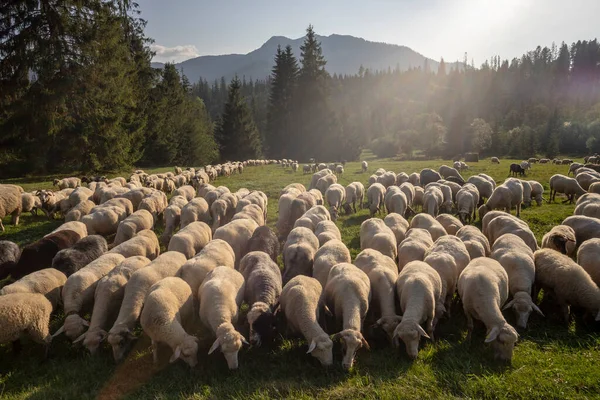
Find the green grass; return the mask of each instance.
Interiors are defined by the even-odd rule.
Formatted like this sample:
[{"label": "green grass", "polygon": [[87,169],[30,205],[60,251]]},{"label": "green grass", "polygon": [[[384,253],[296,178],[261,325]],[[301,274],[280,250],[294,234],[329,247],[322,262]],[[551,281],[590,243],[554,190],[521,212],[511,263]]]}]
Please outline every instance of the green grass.
[{"label": "green grass", "polygon": [[[244,349],[240,354],[240,369],[233,372],[228,371],[223,356],[217,352],[210,356],[206,355],[212,340],[203,337],[198,367],[190,369],[182,363],[165,364],[156,367],[152,365],[148,339],[142,336],[126,362],[115,366],[108,348],[93,358],[61,336],[53,343],[49,360],[41,362],[39,346],[25,346],[21,355],[13,356],[9,346],[0,346],[0,399],[95,398],[267,398],[282,397],[305,398],[484,398],[600,398],[600,336],[579,320],[566,327],[552,314],[544,318],[532,314],[529,330],[522,332],[511,366],[494,363],[490,348],[483,343],[483,331],[475,332],[471,345],[465,342],[466,324],[459,305],[455,303],[451,319],[440,321],[437,343],[423,342],[416,362],[408,360],[403,350],[397,351],[384,344],[372,343],[372,351],[360,350],[354,370],[347,374],[340,368],[341,348],[334,347],[335,367],[323,369],[316,360],[306,354],[306,343],[297,339],[282,339],[272,347]],[[273,166],[247,168],[243,174],[217,180],[216,184],[235,190],[241,187],[263,190],[269,197],[269,225],[274,227],[277,217],[277,201],[281,188],[292,182],[310,183],[310,176]],[[524,209],[522,215],[538,238],[573,212],[574,206],[558,203]],[[15,241],[22,245],[35,240],[56,227],[60,223],[26,215],[18,227],[6,225],[7,231],[0,238]],[[360,223],[369,217],[366,209],[355,215],[341,217],[337,222],[345,242],[354,257],[360,251],[358,238]],[[368,157],[370,172],[380,167],[397,172],[404,171],[408,173],[427,167],[437,168],[443,163],[451,165],[449,161],[400,162],[392,160],[378,160]],[[509,161],[504,159],[501,165],[493,165],[485,160],[471,165],[465,176],[485,172],[500,182],[507,178]],[[548,190],[548,179],[555,173],[566,173],[568,166],[534,165],[527,178],[540,181]],[[347,163],[345,174],[338,181],[344,185],[353,181],[367,182],[370,173],[361,174],[359,163]],[[50,181],[38,182],[31,178],[23,184],[26,190],[51,186]],[[61,317],[57,316],[52,323],[52,332],[60,326]]]}]

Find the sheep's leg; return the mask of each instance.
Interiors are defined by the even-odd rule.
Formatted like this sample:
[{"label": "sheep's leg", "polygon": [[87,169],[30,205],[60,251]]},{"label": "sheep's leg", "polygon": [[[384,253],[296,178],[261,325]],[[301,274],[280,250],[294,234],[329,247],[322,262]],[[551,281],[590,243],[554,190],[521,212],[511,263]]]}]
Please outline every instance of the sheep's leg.
[{"label": "sheep's leg", "polygon": [[354,211],[354,213],[357,213],[356,202],[355,200],[352,204]]},{"label": "sheep's leg", "polygon": [[467,342],[471,342],[472,333],[474,328],[474,322],[472,317],[469,313],[469,312],[465,310],[465,314],[467,319],[467,325],[468,331],[466,339]]},{"label": "sheep's leg", "polygon": [[516,209],[516,216],[519,217],[520,217],[521,205],[522,204],[517,204]]},{"label": "sheep's leg", "polygon": [[13,212],[11,221],[12,225],[17,226],[19,222],[20,215],[20,211],[16,210],[18,211]]},{"label": "sheep's leg", "polygon": [[3,233],[5,230],[5,228],[3,224],[1,218],[0,221],[0,229]]},{"label": "sheep's leg", "polygon": [[570,310],[570,306],[566,304],[559,304],[562,316],[564,322],[568,327],[569,322]]},{"label": "sheep's leg", "polygon": [[159,359],[159,345],[157,341],[152,340],[151,344],[153,359],[154,364],[157,365],[158,365]]}]

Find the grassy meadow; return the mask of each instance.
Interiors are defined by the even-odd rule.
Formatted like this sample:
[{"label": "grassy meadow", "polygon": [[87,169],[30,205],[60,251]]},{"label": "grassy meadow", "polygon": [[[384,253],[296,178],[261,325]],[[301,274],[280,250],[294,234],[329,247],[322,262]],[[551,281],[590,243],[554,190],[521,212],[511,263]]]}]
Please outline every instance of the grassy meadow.
[{"label": "grassy meadow", "polygon": [[[465,342],[466,323],[459,304],[455,304],[451,319],[440,320],[436,334],[437,342],[422,341],[418,359],[412,363],[402,349],[395,350],[383,342],[371,341],[371,352],[363,349],[357,353],[355,367],[348,374],[341,369],[341,345],[334,346],[335,365],[327,370],[306,353],[307,347],[303,340],[281,338],[271,347],[242,349],[239,356],[240,370],[230,372],[220,352],[206,355],[213,339],[202,335],[198,367],[191,369],[181,362],[169,366],[166,353],[160,366],[153,366],[148,337],[141,336],[125,363],[115,365],[108,347],[93,357],[77,346],[72,346],[64,336],[54,340],[48,360],[41,361],[42,350],[37,346],[25,345],[21,354],[13,356],[10,345],[0,346],[0,399],[41,399],[192,398],[336,398],[527,398],[600,398],[600,338],[597,327],[587,326],[578,320],[566,326],[551,313],[544,318],[532,313],[528,330],[521,333],[511,366],[495,363],[491,350],[484,342],[484,331],[476,330],[471,343]],[[269,196],[268,223],[273,228],[277,219],[277,201],[281,188],[292,182],[309,183],[311,176],[285,169],[280,166],[273,165],[262,167],[247,167],[243,174],[217,180],[215,185],[226,185],[233,191],[242,187],[264,191]],[[367,182],[370,174],[378,168],[409,173],[428,167],[437,168],[442,164],[452,165],[448,160],[412,161],[382,160],[367,156],[369,173],[360,173],[360,162],[348,163],[338,182],[345,185],[353,181]],[[539,240],[553,226],[572,214],[574,206],[560,203],[524,208],[521,217],[528,222]],[[59,225],[60,221],[49,221],[40,216],[26,214],[18,227],[7,225],[9,218],[5,219],[6,232],[0,234],[0,240],[11,240],[23,245],[36,240]],[[359,253],[359,226],[368,216],[368,210],[360,210],[357,214],[339,217],[337,224],[353,258]],[[507,177],[510,160],[502,160],[499,166],[484,159],[463,173],[464,178],[484,171],[500,183]],[[533,165],[527,177],[543,184],[547,192],[549,178],[556,173],[566,174],[569,166]],[[38,180],[32,178],[2,182],[20,184],[27,190],[50,188],[52,176]],[[52,333],[61,325],[62,315],[57,315],[52,323]],[[513,322],[512,313],[505,313],[509,323]],[[171,168],[162,168],[146,172],[163,172]]]}]

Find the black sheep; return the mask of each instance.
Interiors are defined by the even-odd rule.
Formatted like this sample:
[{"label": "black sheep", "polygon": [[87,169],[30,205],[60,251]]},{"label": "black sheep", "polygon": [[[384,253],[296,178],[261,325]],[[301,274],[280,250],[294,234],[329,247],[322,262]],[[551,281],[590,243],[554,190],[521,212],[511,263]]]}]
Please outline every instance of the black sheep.
[{"label": "black sheep", "polygon": [[71,230],[62,230],[51,234],[39,240],[24,247],[20,258],[18,262],[14,267],[7,271],[2,271],[1,279],[9,275],[16,280],[21,278],[26,275],[39,270],[51,267],[54,256],[61,250],[73,246],[80,238],[79,233]]},{"label": "black sheep", "polygon": [[510,176],[514,175],[516,178],[517,174],[523,176],[525,175],[525,171],[519,164],[513,163],[510,165],[509,176]]},{"label": "black sheep", "polygon": [[108,251],[106,239],[98,235],[90,235],[81,239],[70,248],[64,249],[58,252],[54,257],[52,261],[52,267],[64,273],[67,277],[76,272]]},{"label": "black sheep", "polygon": [[252,236],[249,241],[249,252],[254,251],[262,251],[268,254],[273,261],[277,263],[277,259],[279,252],[279,242],[277,237],[275,233],[267,226],[261,226],[255,230]]}]

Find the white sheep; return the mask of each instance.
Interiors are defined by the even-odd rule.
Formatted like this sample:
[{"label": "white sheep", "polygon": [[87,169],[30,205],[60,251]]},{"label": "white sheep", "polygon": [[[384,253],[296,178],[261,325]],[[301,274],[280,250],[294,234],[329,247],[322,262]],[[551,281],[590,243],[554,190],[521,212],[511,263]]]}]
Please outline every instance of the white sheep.
[{"label": "white sheep", "polygon": [[541,248],[550,248],[560,252],[569,256],[573,256],[575,254],[576,246],[576,238],[574,230],[570,227],[565,225],[558,225],[553,227],[550,231],[543,236]]},{"label": "white sheep", "polygon": [[132,274],[125,288],[125,293],[116,320],[108,334],[108,342],[112,347],[113,355],[116,362],[122,361],[131,343],[135,338],[133,332],[142,310],[146,296],[152,285],[164,278],[176,275],[186,260],[185,256],[178,252],[165,252],[158,257],[145,267],[138,270]]},{"label": "white sheep", "polygon": [[53,268],[46,268],[27,275],[15,282],[5,286],[0,291],[0,295],[5,295],[17,293],[36,293],[44,295],[50,302],[55,311],[60,303],[62,305],[62,289],[67,279],[64,273]]},{"label": "white sheep", "polygon": [[168,247],[168,251],[178,251],[185,255],[187,259],[194,257],[197,253],[201,251],[204,246],[212,239],[212,235],[210,227],[204,222],[197,221],[192,223],[191,223],[177,232],[171,239]]},{"label": "white sheep", "polygon": [[406,232],[406,237],[398,246],[398,268],[400,272],[403,269],[405,265],[412,261],[421,261],[424,259],[426,251],[434,244],[430,233],[426,229],[412,228]]},{"label": "white sheep", "polygon": [[173,235],[174,230],[180,225],[181,209],[178,205],[172,204],[167,207],[164,212],[165,227],[163,233],[160,237],[160,243],[167,246],[169,242]]},{"label": "white sheep", "polygon": [[151,230],[143,230],[139,232],[132,238],[111,249],[108,253],[122,254],[125,258],[136,256],[143,256],[153,260],[160,255],[160,245],[156,234]]},{"label": "white sheep", "polygon": [[326,175],[318,180],[315,188],[319,190],[322,194],[325,194],[326,190],[333,184],[337,183],[337,176],[332,173],[327,175]]},{"label": "white sheep", "polygon": [[330,212],[323,206],[314,206],[305,213],[304,213],[302,217],[295,222],[294,228],[299,227],[305,227],[313,231],[314,231],[317,225],[322,221],[331,220]]},{"label": "white sheep", "polygon": [[173,196],[181,196],[185,198],[188,202],[192,200],[196,195],[196,191],[192,186],[186,185],[178,188],[173,192]]},{"label": "white sheep", "polygon": [[367,190],[367,201],[368,207],[370,211],[370,217],[373,217],[377,212],[381,212],[381,209],[384,204],[386,189],[382,184],[378,183],[373,183]]},{"label": "white sheep", "polygon": [[293,332],[301,333],[309,345],[307,353],[318,359],[323,366],[330,366],[333,362],[333,357],[332,353],[333,343],[329,336],[323,330],[317,321],[319,318],[319,300],[322,294],[322,286],[316,279],[307,276],[299,275],[289,281],[283,288],[280,299],[280,303],[281,311],[285,317],[288,329]]},{"label": "white sheep", "polygon": [[36,293],[14,293],[0,297],[0,344],[18,341],[21,337],[26,335],[30,337],[34,342],[42,344],[46,347],[46,352],[52,340],[49,330],[50,317],[53,310],[52,304],[44,295]]},{"label": "white sheep", "polygon": [[331,221],[336,221],[338,216],[339,211],[343,205],[346,199],[346,189],[341,185],[336,183],[329,186],[325,192],[324,197],[330,207],[329,211],[331,216]]},{"label": "white sheep", "polygon": [[126,218],[126,214],[120,208],[112,206],[113,207],[105,207],[92,212],[89,214],[82,217],[81,222],[85,224],[88,234],[97,234],[107,236],[116,233],[120,222]]},{"label": "white sheep", "polygon": [[588,191],[589,193],[593,193],[600,194],[600,182],[594,182],[589,186]]},{"label": "white sheep", "polygon": [[544,188],[539,182],[531,180],[528,182],[531,187],[531,198],[535,200],[537,205],[540,206],[542,205],[544,198],[543,199]]},{"label": "white sheep", "polygon": [[574,211],[574,215],[583,215],[596,218],[600,218],[600,194],[590,193],[586,193],[577,200],[576,206]]},{"label": "white sheep", "polygon": [[515,329],[507,323],[500,310],[509,297],[509,287],[508,276],[504,268],[495,259],[481,257],[471,261],[459,276],[458,289],[467,320],[468,334],[466,340],[470,341],[474,325],[474,318],[483,322],[487,331],[485,343],[492,343],[496,359],[511,361],[515,344],[519,338]]},{"label": "white sheep", "polygon": [[549,201],[552,202],[554,201],[557,193],[562,193],[567,196],[567,200],[563,201],[563,203],[570,202],[568,203],[572,204],[574,200],[586,193],[586,191],[579,184],[576,179],[565,176],[560,174],[555,174],[550,179],[550,196]]},{"label": "white sheep", "polygon": [[423,196],[423,210],[428,214],[433,217],[437,216],[444,201],[443,193],[439,187],[434,186],[430,186],[425,189]]},{"label": "white sheep", "polygon": [[489,212],[496,209],[505,209],[507,213],[510,213],[512,207],[516,207],[516,216],[519,217],[520,215],[521,204],[523,199],[523,187],[520,181],[514,178],[509,178],[501,185],[495,188],[491,196],[490,196],[485,204],[479,207],[478,212],[480,219],[482,219]]},{"label": "white sheep", "polygon": [[295,276],[300,275],[312,276],[312,271],[314,258],[319,246],[319,240],[310,229],[303,227],[297,227],[292,230],[288,236],[283,248],[283,259],[284,265],[283,282],[286,283]]},{"label": "white sheep", "polygon": [[356,351],[362,347],[371,350],[361,332],[363,323],[367,313],[371,299],[371,288],[368,276],[360,269],[350,263],[342,263],[334,266],[330,271],[327,283],[323,295],[323,302],[335,316],[336,324],[341,326],[342,330],[331,337],[333,341],[340,339],[343,343],[344,351],[342,365],[344,369],[349,370],[353,365]]},{"label": "white sheep", "polygon": [[239,219],[230,222],[216,230],[213,236],[214,239],[221,239],[227,242],[231,246],[234,251],[235,257],[235,267],[238,268],[240,260],[248,253],[248,249],[249,241],[255,231],[258,227],[258,225],[255,221],[248,219]]},{"label": "white sheep", "polygon": [[154,224],[154,220],[152,214],[146,210],[138,210],[119,223],[117,230],[116,235],[111,247],[116,246],[134,237],[137,232],[147,229],[151,230]]},{"label": "white sheep", "polygon": [[256,222],[260,226],[265,226],[264,214],[262,209],[258,205],[254,204],[247,204],[243,209],[238,212],[233,216],[232,220],[243,219],[250,219]]},{"label": "white sheep", "polygon": [[474,184],[466,183],[458,192],[456,196],[457,204],[457,213],[459,216],[461,222],[469,224],[476,219],[476,210],[479,203],[479,192],[477,188]]},{"label": "white sheep", "polygon": [[61,225],[49,234],[44,236],[45,237],[57,232],[64,230],[68,230],[76,232],[79,235],[80,239],[86,237],[88,233],[86,225],[79,221],[69,221],[71,222],[66,222]]},{"label": "white sheep", "polygon": [[412,360],[417,357],[420,338],[424,337],[433,340],[435,312],[443,311],[437,301],[441,296],[442,284],[439,274],[427,264],[421,261],[411,261],[400,272],[396,284],[396,293],[399,300],[401,310],[403,314],[400,322],[395,329],[392,337],[395,348],[400,346],[400,339],[404,342],[407,354]]},{"label": "white sheep", "polygon": [[60,190],[68,188],[76,188],[81,185],[81,180],[80,178],[72,177],[67,177],[69,178],[58,179],[54,179],[53,184],[54,186],[58,186],[59,190]]},{"label": "white sheep", "polygon": [[487,236],[492,246],[498,238],[505,234],[511,233],[518,236],[530,247],[532,251],[536,251],[539,248],[535,236],[526,223],[507,216],[498,216],[488,223]]},{"label": "white sheep", "polygon": [[396,175],[393,171],[388,171],[378,177],[378,183],[382,184],[386,189],[391,186],[396,184]]},{"label": "white sheep", "polygon": [[89,214],[94,207],[96,206],[94,202],[90,200],[86,200],[81,202],[67,212],[65,216],[65,222],[76,221],[80,221],[84,216]]},{"label": "white sheep", "polygon": [[361,164],[361,172],[365,174],[368,169],[368,162],[366,161],[362,161]]},{"label": "white sheep", "polygon": [[600,285],[600,263],[597,262],[600,258],[600,239],[593,238],[586,241],[580,246],[577,255],[577,262],[590,276],[596,285]]},{"label": "white sheep", "polygon": [[513,299],[505,305],[503,309],[513,308],[517,318],[516,324],[518,328],[525,329],[530,315],[533,310],[543,316],[541,310],[537,307],[532,299],[531,295],[535,277],[535,268],[533,251],[529,248],[521,238],[512,234],[505,234],[494,243],[493,249],[491,257],[500,263],[507,273],[509,280],[509,292]]},{"label": "white sheep", "polygon": [[293,202],[298,196],[300,193],[296,190],[291,192],[288,192],[280,196],[278,203],[278,216],[277,229],[281,237],[283,238],[287,237],[293,226],[295,222],[291,220],[291,207]]},{"label": "white sheep", "polygon": [[580,215],[576,215],[566,218],[562,223],[562,225],[566,225],[570,227],[574,230],[576,238],[576,243],[582,243],[592,238],[600,238],[600,220],[596,218]]},{"label": "white sheep", "polygon": [[500,164],[498,157],[491,157],[490,161],[492,162],[490,163]]},{"label": "white sheep", "polygon": [[203,324],[208,327],[216,338],[208,353],[209,354],[220,348],[227,362],[229,369],[238,369],[238,353],[243,344],[248,344],[245,338],[235,329],[233,324],[237,323],[239,311],[244,295],[245,286],[242,274],[231,268],[221,266],[212,270],[206,277],[199,289],[198,295],[200,303],[200,318]]},{"label": "white sheep", "polygon": [[394,183],[398,186],[400,186],[404,183],[408,182],[409,176],[404,172],[400,172],[400,173],[396,175],[396,183]]},{"label": "white sheep", "polygon": [[474,175],[468,178],[467,183],[473,184],[477,189],[479,196],[480,201],[483,201],[484,198],[487,199],[491,196],[495,188],[493,184],[489,180],[482,176],[478,175]]},{"label": "white sheep", "polygon": [[428,188],[435,187],[439,188],[443,195],[443,199],[441,203],[439,203],[439,212],[443,212],[450,213],[452,209],[453,203],[453,192],[450,186],[443,183],[447,181],[437,181],[435,182],[431,182],[424,187],[426,192]]},{"label": "white sheep", "polygon": [[318,280],[322,287],[326,286],[327,281],[331,268],[335,265],[341,263],[350,263],[351,259],[350,252],[344,243],[339,240],[330,240],[319,248],[315,254],[312,272],[312,276]]},{"label": "white sheep", "polygon": [[406,231],[409,229],[409,224],[407,220],[402,216],[396,213],[392,213],[387,215],[384,219],[384,223],[391,229],[394,234],[396,238],[396,242],[398,243],[402,242],[405,238]]},{"label": "white sheep", "polygon": [[16,226],[18,225],[19,219],[22,209],[22,200],[21,196],[24,191],[20,186],[0,184],[0,229],[3,233],[5,230],[2,219],[8,215],[12,215],[11,223]]},{"label": "white sheep", "polygon": [[436,217],[436,221],[440,223],[445,230],[448,235],[456,235],[459,229],[463,228],[463,223],[457,218],[449,214],[440,214]]},{"label": "white sheep", "polygon": [[180,228],[183,228],[192,223],[198,221],[208,224],[211,218],[207,201],[202,198],[194,198],[185,205],[182,209],[180,219]]},{"label": "white sheep", "polygon": [[471,225],[466,225],[457,232],[456,236],[463,241],[471,259],[482,257],[489,257],[491,252],[489,241],[485,235],[476,227]]},{"label": "white sheep", "polygon": [[344,209],[347,214],[351,214],[352,210],[357,213],[356,202],[362,210],[364,200],[365,190],[363,184],[359,182],[351,182],[345,189],[345,198]]},{"label": "white sheep", "polygon": [[326,220],[318,223],[315,229],[314,233],[317,237],[319,241],[319,246],[322,246],[326,243],[331,240],[341,240],[341,234],[338,227],[335,223],[331,221]]},{"label": "white sheep", "polygon": [[428,230],[431,236],[434,241],[440,237],[446,235],[447,233],[441,223],[428,214],[421,213],[415,216],[411,221],[410,228],[420,228]]},{"label": "white sheep", "polygon": [[361,250],[371,248],[379,251],[393,260],[396,260],[397,256],[397,246],[396,237],[393,231],[387,226],[383,220],[376,218],[371,218],[362,222],[360,229],[360,244]]}]

